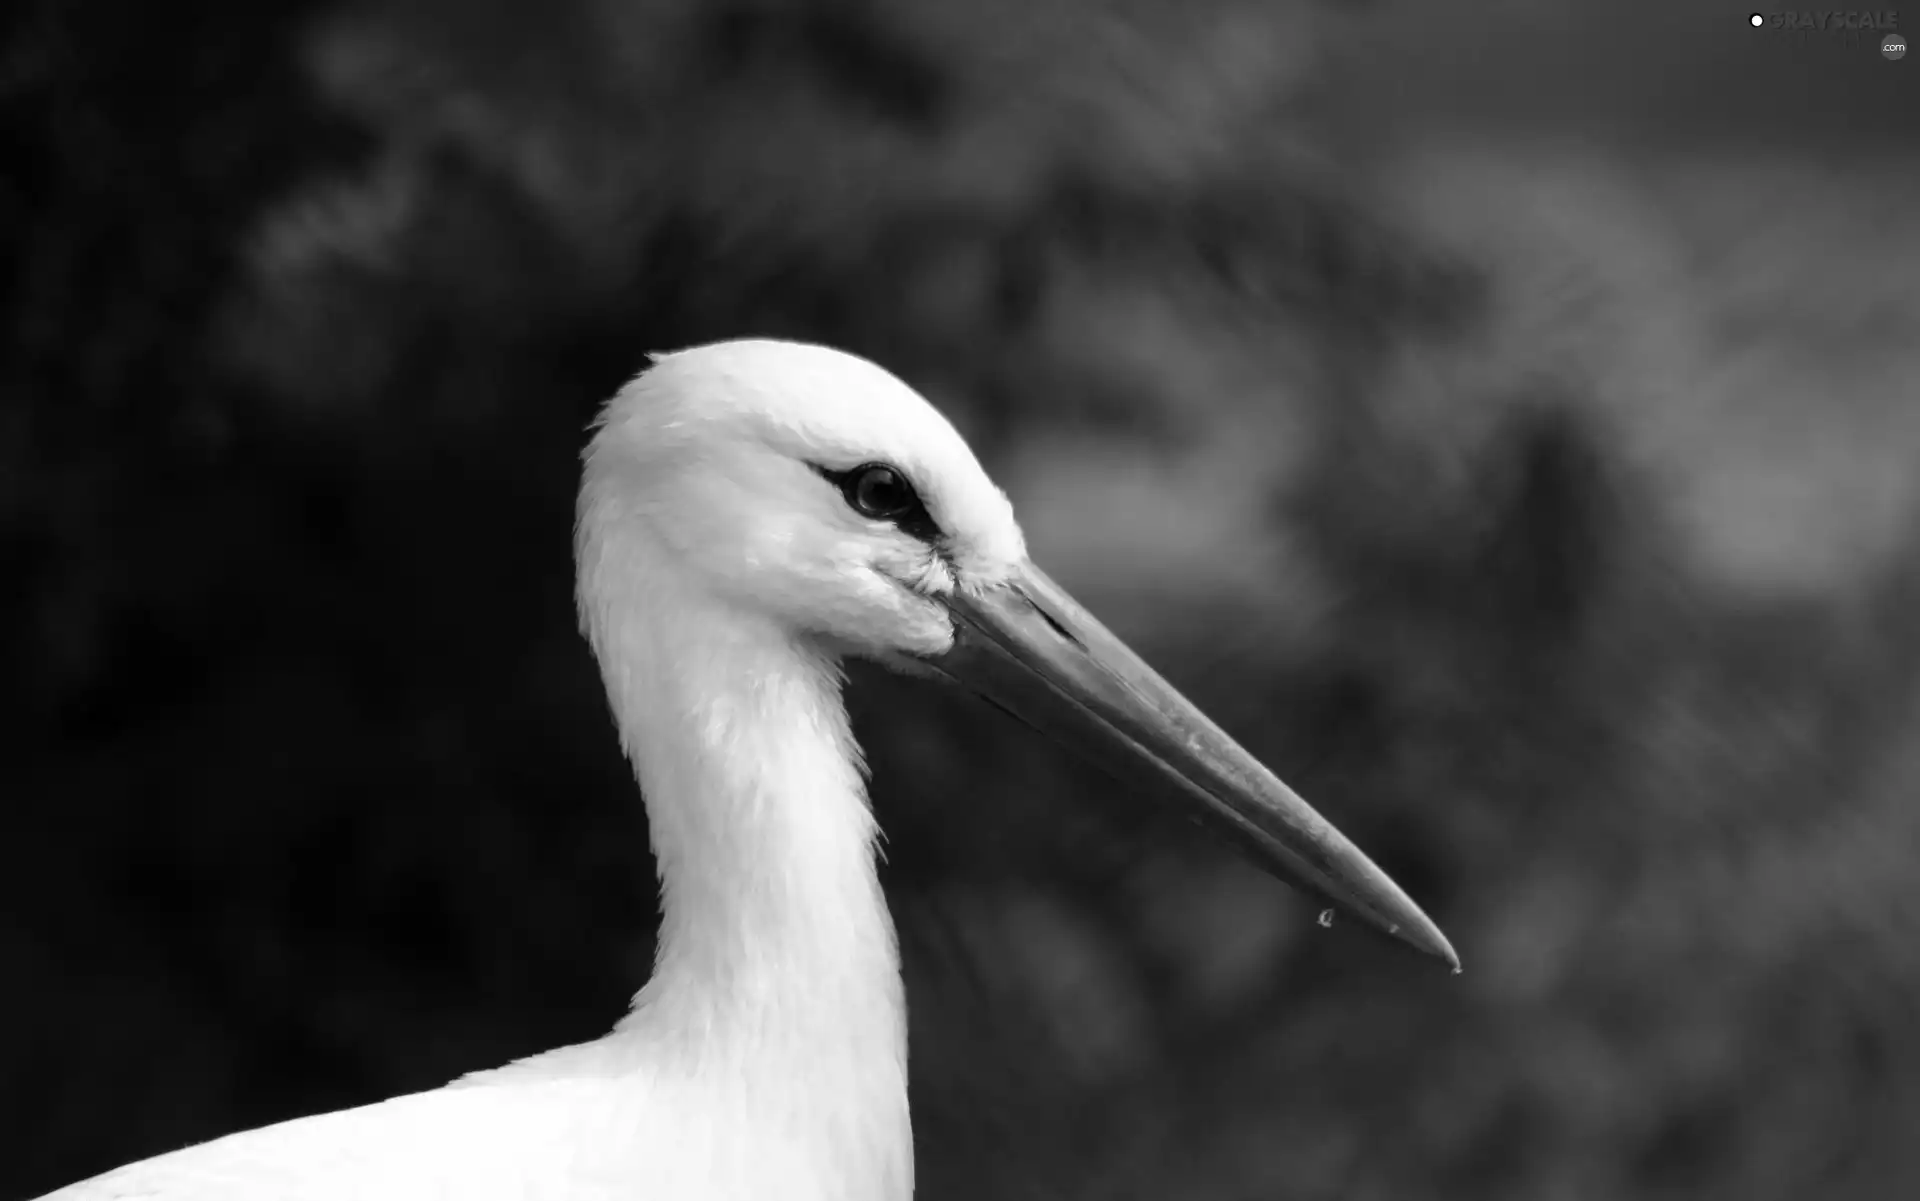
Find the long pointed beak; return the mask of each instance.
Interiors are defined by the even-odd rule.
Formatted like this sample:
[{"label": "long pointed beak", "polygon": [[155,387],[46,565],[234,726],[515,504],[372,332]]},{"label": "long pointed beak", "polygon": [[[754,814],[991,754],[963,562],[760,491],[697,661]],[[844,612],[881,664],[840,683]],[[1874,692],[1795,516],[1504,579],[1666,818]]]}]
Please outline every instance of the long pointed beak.
[{"label": "long pointed beak", "polygon": [[1459,968],[1458,957],[1442,932],[1382,870],[1316,811],[1249,754],[1040,570],[1024,563],[1005,584],[946,599],[956,621],[953,649],[922,663],[1079,753],[1123,783],[1141,784],[1143,768],[1213,822],[1282,879],[1348,910],[1390,935]]}]

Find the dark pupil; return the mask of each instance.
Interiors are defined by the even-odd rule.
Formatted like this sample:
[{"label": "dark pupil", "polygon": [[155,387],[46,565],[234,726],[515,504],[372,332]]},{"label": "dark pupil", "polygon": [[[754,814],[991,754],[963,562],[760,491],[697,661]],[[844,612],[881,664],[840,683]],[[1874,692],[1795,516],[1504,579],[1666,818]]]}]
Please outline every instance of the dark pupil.
[{"label": "dark pupil", "polygon": [[877,518],[892,518],[909,510],[914,504],[914,493],[898,473],[888,467],[874,466],[862,470],[853,481],[851,498],[856,508],[867,516]]}]

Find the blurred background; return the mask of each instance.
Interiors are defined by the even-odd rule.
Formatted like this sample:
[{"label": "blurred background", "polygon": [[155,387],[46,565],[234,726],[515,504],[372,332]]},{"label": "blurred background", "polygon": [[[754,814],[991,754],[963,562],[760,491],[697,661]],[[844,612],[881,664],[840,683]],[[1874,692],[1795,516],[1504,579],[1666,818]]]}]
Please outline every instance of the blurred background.
[{"label": "blurred background", "polygon": [[877,358],[938,400],[1017,502],[1038,560],[1381,861],[1449,932],[1468,969],[1455,979],[1271,882],[1200,832],[1142,807],[996,715],[922,685],[859,670],[849,700],[872,761],[908,975],[923,1199],[1892,1198],[1920,1193],[1920,262],[1919,59],[1886,62],[1874,38],[1754,32],[1731,4],[1187,0],[176,0],[25,0],[2,19],[0,123],[0,1198],[20,1198],[195,1139],[417,1088],[608,1029],[648,972],[655,909],[644,817],[571,611],[570,514],[584,423],[650,351],[749,333],[823,340]]}]

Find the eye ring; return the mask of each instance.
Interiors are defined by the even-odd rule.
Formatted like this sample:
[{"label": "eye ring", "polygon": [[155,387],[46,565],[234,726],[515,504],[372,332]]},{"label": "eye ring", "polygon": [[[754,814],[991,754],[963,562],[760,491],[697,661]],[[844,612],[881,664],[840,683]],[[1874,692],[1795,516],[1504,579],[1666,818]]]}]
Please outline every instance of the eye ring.
[{"label": "eye ring", "polygon": [[918,493],[904,473],[884,462],[871,461],[845,471],[833,470],[816,464],[813,469],[838,490],[850,508],[866,519],[890,523],[902,532],[931,546],[937,546],[944,538],[943,532],[930,515]]},{"label": "eye ring", "polygon": [[895,469],[883,463],[868,463],[845,474],[842,490],[848,504],[863,516],[876,520],[895,521],[912,514],[920,508],[920,500],[909,482]]}]

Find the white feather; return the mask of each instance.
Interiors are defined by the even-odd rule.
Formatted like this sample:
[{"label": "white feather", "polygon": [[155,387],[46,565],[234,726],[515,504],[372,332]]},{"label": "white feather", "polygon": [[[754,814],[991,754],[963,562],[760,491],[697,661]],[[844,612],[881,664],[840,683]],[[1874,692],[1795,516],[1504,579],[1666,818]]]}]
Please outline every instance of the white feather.
[{"label": "white feather", "polygon": [[[830,647],[930,653],[951,645],[951,622],[926,594],[993,577],[1025,554],[1010,508],[946,420],[909,388],[870,363],[818,347],[740,341],[665,355],[607,406],[586,457],[577,544],[582,625],[599,660],[622,741],[638,772],[660,871],[663,919],[655,973],[613,1033],[426,1092],[250,1131],[129,1166],[52,1194],[49,1200],[260,1201],[543,1201],[904,1201],[913,1193],[904,1009],[894,932],[874,871],[874,825]],[[940,551],[854,513],[813,468],[841,469],[884,460],[906,473],[947,535]]]}]

